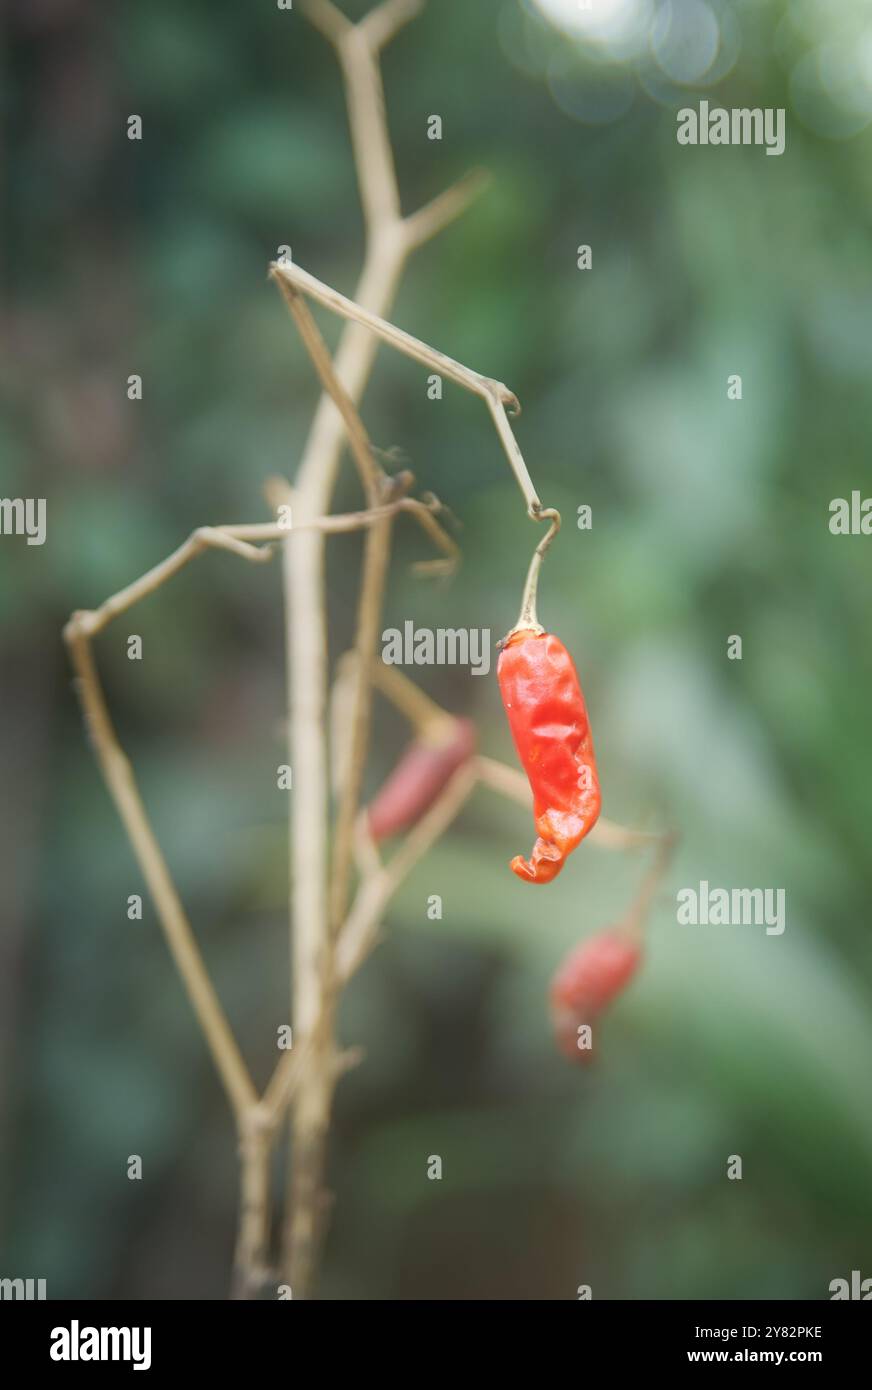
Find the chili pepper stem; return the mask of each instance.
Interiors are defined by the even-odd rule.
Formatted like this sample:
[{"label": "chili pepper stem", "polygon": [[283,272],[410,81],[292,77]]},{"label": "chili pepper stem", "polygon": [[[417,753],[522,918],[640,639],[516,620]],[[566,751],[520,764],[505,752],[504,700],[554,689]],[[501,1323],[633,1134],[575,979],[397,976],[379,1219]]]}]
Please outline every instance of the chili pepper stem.
[{"label": "chili pepper stem", "polygon": [[518,620],[509,633],[509,637],[520,630],[541,633],[545,630],[538,621],[537,610],[537,598],[539,574],[544,556],[561,525],[560,513],[556,509],[548,508],[535,511],[535,519],[551,518],[552,523],[547,533],[537,546],[530,563],[524,587]]}]

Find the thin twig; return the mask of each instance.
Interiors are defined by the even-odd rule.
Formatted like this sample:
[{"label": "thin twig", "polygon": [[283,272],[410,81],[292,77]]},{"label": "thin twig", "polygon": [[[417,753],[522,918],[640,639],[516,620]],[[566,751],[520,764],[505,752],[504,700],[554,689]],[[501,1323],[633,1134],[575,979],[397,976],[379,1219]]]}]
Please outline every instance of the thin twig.
[{"label": "thin twig", "polygon": [[[251,561],[262,562],[269,560],[271,552],[268,548],[256,548],[240,538],[233,528],[200,527],[196,530],[174,553],[135,582],[108,599],[96,611],[75,614],[77,630],[90,637],[96,634],[115,617],[130,608],[171,578],[207,548],[218,548],[230,551]],[[258,529],[258,539],[267,534],[270,539],[278,539],[276,526]],[[240,528],[240,532],[251,537],[252,527]]]},{"label": "thin twig", "polygon": [[87,633],[74,613],[63,632],[78,679],[77,688],[96,756],[144,877],[169,946],[240,1128],[248,1111],[257,1098],[255,1087],[213,986],[143,804],[130,763],[122,749],[111,721]]},{"label": "thin twig", "polygon": [[445,558],[440,560],[417,561],[411,566],[413,573],[420,577],[447,577],[454,573],[460,561],[460,548],[441,526],[435,517],[441,507],[436,498],[429,502],[414,498],[406,498],[400,500],[396,505],[397,510],[409,512],[421,528],[444,553]]},{"label": "thin twig", "polygon": [[432,238],[453,221],[483,192],[490,182],[490,176],[485,170],[473,169],[466,174],[456,183],[414,213],[406,217],[404,224],[406,239],[410,249],[414,249]]},{"label": "thin twig", "polygon": [[400,352],[447,377],[486,402],[505,453],[526,503],[529,515],[535,519],[555,516],[553,509],[544,509],[533,484],[506,412],[507,405],[516,415],[521,410],[517,398],[501,381],[480,374],[408,333],[335,290],[295,264],[275,262],[270,267],[271,277],[294,286],[343,317],[362,326]]},{"label": "thin twig", "polygon": [[401,846],[380,872],[362,882],[339,939],[337,950],[337,978],[344,983],[352,976],[377,942],[381,917],[388,902],[412,868],[444,833],[467,801],[476,784],[476,769],[473,761],[458,769],[426,814],[409,833]]},{"label": "thin twig", "polygon": [[350,874],[353,858],[354,828],[358,810],[369,737],[372,696],[371,672],[376,662],[376,643],[380,626],[391,545],[391,521],[387,520],[368,530],[364,555],[355,644],[357,678],[352,701],[349,752],[340,798],[335,830],[331,883],[330,912],[331,934],[335,938],[341,927],[346,909]]},{"label": "thin twig", "polygon": [[273,269],[271,276],[277,283],[314,365],[323,389],[330,395],[344,423],[353,456],[357,465],[365,495],[370,506],[376,505],[379,499],[379,480],[382,472],[375,462],[369,437],[357,410],[336,374],[328,350],[321,334],[301,293],[281,277],[276,276]]},{"label": "thin twig", "polygon": [[357,512],[318,517],[294,523],[293,528],[273,523],[257,523],[198,528],[176,551],[135,581],[107,599],[95,610],[79,610],[75,616],[77,629],[89,638],[97,635],[112,621],[158,589],[200,554],[210,548],[222,549],[253,562],[263,563],[272,557],[272,546],[268,544],[256,547],[246,543],[251,540],[273,542],[286,540],[290,530],[318,531],[326,535],[347,533],[370,528],[402,512],[408,512],[447,558],[442,560],[415,562],[417,571],[448,573],[455,569],[459,551],[457,545],[435,518],[438,502],[430,504],[415,498],[400,497],[394,501]]},{"label": "thin twig", "polygon": [[503,383],[478,373],[365,308],[293,263],[273,262],[269,272],[273,279],[287,282],[344,318],[359,323],[401,353],[427,366],[454,381],[468,391],[481,397],[517,405],[517,398]]}]

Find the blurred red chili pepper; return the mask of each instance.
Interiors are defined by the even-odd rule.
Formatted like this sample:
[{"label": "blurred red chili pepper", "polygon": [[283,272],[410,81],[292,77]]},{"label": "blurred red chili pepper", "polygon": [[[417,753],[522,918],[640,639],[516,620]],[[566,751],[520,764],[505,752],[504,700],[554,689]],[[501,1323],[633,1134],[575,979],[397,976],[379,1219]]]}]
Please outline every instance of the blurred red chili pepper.
[{"label": "blurred red chili pepper", "polygon": [[611,927],[592,936],[571,951],[554,976],[550,992],[552,1015],[557,1043],[561,1051],[573,1061],[584,1063],[592,1059],[592,1049],[580,1046],[579,1029],[584,1025],[591,1025],[625,987],[637,970],[642,956],[641,944]]},{"label": "blurred red chili pepper", "polygon": [[511,869],[525,881],[547,884],[558,875],[566,858],[594,826],[600,812],[601,798],[587,711],[572,658],[556,636],[534,628],[516,628],[509,634],[498,661],[498,679],[515,746],[533,791],[535,828],[538,836],[529,863],[520,854],[511,861]]},{"label": "blurred red chili pepper", "polygon": [[453,774],[475,752],[476,740],[475,726],[470,719],[456,718],[446,722],[431,734],[419,736],[409,745],[367,810],[370,834],[377,841],[393,836],[415,824],[435,801]]}]

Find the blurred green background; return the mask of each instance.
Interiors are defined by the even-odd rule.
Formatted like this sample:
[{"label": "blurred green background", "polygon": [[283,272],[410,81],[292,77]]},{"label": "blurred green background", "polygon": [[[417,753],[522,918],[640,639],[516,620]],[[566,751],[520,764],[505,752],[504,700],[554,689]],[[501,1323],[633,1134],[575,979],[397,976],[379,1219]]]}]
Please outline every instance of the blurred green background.
[{"label": "blurred green background", "polygon": [[[596,1068],[574,1069],[553,1048],[546,1004],[549,977],[571,945],[624,910],[645,860],[584,846],[554,885],[538,894],[508,873],[507,860],[533,842],[528,816],[483,789],[390,908],[387,937],[344,1000],[340,1035],[367,1055],[339,1087],[329,1171],[336,1200],[320,1291],[331,1298],[570,1298],[587,1282],[596,1298],[824,1298],[831,1278],[872,1271],[872,954],[869,947],[870,537],[829,534],[830,499],[872,493],[867,442],[872,430],[872,29],[865,3],[596,0],[589,16],[567,0],[438,0],[384,54],[385,87],[405,209],[414,209],[475,164],[491,170],[492,184],[468,214],[412,260],[392,316],[402,326],[516,390],[525,408],[516,430],[541,497],[566,518],[541,580],[540,616],[574,651],[591,709],[607,816],[649,826],[667,814],[683,840],[652,919],[647,968],[609,1015]],[[236,1221],[232,1122],[148,903],[142,923],[127,921],[126,898],[144,887],[84,737],[59,632],[72,608],[94,606],[172,551],[196,524],[267,519],[263,480],[295,471],[317,394],[310,366],[265,268],[283,242],[317,276],[351,294],[362,255],[362,228],[338,71],[331,50],[298,14],[260,3],[12,1],[5,6],[6,231],[0,493],[48,498],[48,542],[0,541],[4,794],[0,1023],[3,1069],[2,1275],[47,1277],[50,1297],[226,1297]],[[274,782],[284,755],[281,572],[211,554],[106,632],[97,648],[109,698],[184,901],[258,1081],[266,1082],[287,1010],[286,796]],[[535,536],[481,403],[450,386],[432,403],[422,368],[382,350],[363,414],[376,444],[401,451],[462,522],[463,572],[448,586],[408,579],[408,564],[431,553],[416,528],[400,526],[385,625],[510,627]],[[788,149],[679,147],[675,111],[704,97],[719,105],[786,107]],[[786,889],[788,929],[677,926],[674,892],[698,883]],[[422,672],[431,695],[478,720],[485,752],[513,760],[495,681],[445,667]],[[352,638],[359,537],[330,543],[331,650],[338,655]],[[380,707],[367,786],[373,790],[403,746],[407,731]],[[359,505],[353,471],[346,467],[336,506]],[[144,377],[143,401],[126,400],[128,374]],[[126,660],[128,634],[143,636],[144,660]],[[142,142],[124,138],[129,113],[143,117]],[[443,894],[444,920],[426,920],[430,893]],[[726,1180],[728,1155],[743,1156],[743,1181]],[[442,1155],[443,1181],[426,1180],[429,1154]],[[428,115],[442,115],[443,140],[426,139]],[[580,504],[593,507],[592,531],[573,525]],[[729,374],[742,374],[743,400],[727,400]],[[593,269],[576,269],[579,244],[593,246]],[[729,635],[743,636],[743,660],[727,660]],[[132,1153],[143,1156],[143,1181],[125,1177]]]}]

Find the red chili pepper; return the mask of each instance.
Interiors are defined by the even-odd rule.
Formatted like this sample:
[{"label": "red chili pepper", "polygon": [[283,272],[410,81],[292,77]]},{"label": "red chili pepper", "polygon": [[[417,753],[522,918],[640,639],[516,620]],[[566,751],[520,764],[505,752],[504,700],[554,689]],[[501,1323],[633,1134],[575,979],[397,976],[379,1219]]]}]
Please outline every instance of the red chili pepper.
[{"label": "red chili pepper", "polygon": [[553,1022],[558,1046],[571,1060],[582,1062],[592,1060],[592,1049],[579,1047],[579,1028],[583,1025],[591,1025],[618,994],[623,990],[638,968],[642,955],[642,945],[613,929],[607,929],[589,938],[571,951],[554,976],[550,993]]},{"label": "red chili pepper", "polygon": [[558,875],[566,858],[594,826],[600,811],[601,797],[586,707],[572,659],[558,637],[540,630],[520,628],[509,633],[497,664],[498,679],[515,746],[533,791],[535,828],[538,836],[529,863],[520,854],[511,861],[511,869],[525,881],[547,884]]},{"label": "red chili pepper", "polygon": [[415,824],[435,801],[455,771],[473,755],[476,743],[475,725],[469,719],[458,718],[451,721],[449,726],[434,737],[418,737],[409,745],[368,809],[369,831],[376,842],[395,835]]}]

